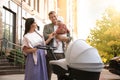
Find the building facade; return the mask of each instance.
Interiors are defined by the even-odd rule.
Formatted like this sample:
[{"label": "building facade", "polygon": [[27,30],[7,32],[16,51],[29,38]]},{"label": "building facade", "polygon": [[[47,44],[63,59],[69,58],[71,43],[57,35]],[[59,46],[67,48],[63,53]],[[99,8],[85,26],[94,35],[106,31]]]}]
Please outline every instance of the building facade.
[{"label": "building facade", "polygon": [[16,44],[22,45],[22,41],[25,27],[24,29],[25,18],[31,17],[35,18],[37,22],[42,34],[42,32],[44,25],[44,24],[49,23],[48,13],[53,10],[57,12],[58,15],[63,17],[65,23],[70,30],[73,37],[76,38],[77,38],[77,6],[77,0],[0,0],[0,25],[0,39],[5,38],[10,41]]}]

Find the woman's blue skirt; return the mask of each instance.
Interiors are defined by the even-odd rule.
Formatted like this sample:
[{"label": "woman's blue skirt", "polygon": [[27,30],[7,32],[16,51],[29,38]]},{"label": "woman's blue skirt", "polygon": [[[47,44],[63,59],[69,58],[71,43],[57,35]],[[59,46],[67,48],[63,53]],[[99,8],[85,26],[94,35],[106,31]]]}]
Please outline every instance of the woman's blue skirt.
[{"label": "woman's blue skirt", "polygon": [[28,54],[27,55],[25,66],[25,80],[48,80],[47,69],[46,64],[45,51],[41,49],[38,49],[37,52],[37,64],[35,64],[33,58],[33,54],[32,53]]}]

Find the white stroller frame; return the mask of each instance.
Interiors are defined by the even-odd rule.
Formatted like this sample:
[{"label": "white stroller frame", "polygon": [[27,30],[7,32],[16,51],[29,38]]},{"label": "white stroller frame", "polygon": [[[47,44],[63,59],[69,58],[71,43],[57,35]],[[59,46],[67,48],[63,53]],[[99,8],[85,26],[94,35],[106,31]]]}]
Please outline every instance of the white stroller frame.
[{"label": "white stroller frame", "polygon": [[97,49],[96,49],[93,47],[87,44],[84,40],[79,39],[75,41],[74,41],[68,45],[68,47],[65,53],[65,59],[55,60],[51,60],[50,63],[53,68],[53,72],[58,76],[61,76],[57,78],[59,79],[57,80],[99,80],[100,72],[101,72],[103,67],[104,67],[103,63],[98,53]]}]

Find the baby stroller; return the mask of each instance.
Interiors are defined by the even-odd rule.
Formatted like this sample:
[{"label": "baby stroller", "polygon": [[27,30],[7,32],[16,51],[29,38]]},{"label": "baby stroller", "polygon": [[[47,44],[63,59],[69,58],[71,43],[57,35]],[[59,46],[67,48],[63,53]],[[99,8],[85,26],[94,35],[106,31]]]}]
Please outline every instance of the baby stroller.
[{"label": "baby stroller", "polygon": [[101,74],[102,69],[104,66],[100,57],[98,53],[97,49],[96,49],[93,47],[87,44],[84,40],[79,39],[75,41],[74,41],[68,45],[68,47],[65,53],[65,59],[53,60],[50,61],[51,67],[52,65],[53,73],[54,73],[58,76],[58,80],[99,80],[100,72]]}]

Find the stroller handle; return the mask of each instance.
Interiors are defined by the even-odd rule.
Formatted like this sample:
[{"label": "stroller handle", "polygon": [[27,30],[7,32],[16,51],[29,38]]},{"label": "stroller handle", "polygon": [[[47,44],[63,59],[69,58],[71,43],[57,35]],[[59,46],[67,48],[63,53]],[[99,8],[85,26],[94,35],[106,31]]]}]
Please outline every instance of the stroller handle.
[{"label": "stroller handle", "polygon": [[57,48],[56,47],[44,46],[39,45],[39,46],[34,47],[38,49],[50,50],[56,50]]},{"label": "stroller handle", "polygon": [[56,47],[46,46],[48,45],[44,46],[39,45],[39,46],[34,47],[38,49],[49,50],[55,61],[56,60],[57,60],[56,56],[54,54],[54,50],[58,49]]}]

